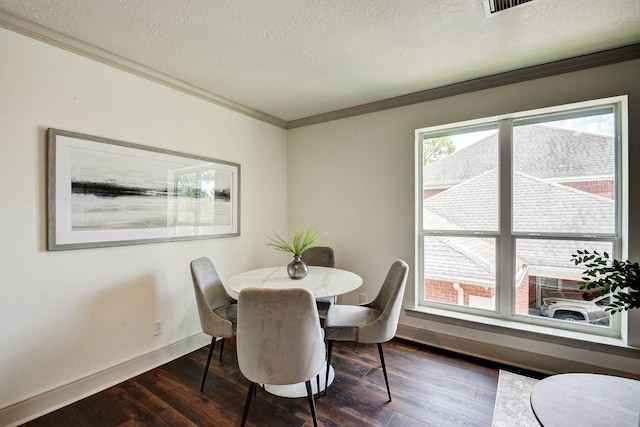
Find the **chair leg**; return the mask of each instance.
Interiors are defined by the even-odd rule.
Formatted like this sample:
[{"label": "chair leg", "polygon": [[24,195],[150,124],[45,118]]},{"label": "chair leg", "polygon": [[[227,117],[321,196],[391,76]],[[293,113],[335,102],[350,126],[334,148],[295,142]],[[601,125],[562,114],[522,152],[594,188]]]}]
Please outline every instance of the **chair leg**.
[{"label": "chair leg", "polygon": [[221,340],[221,345],[219,357],[219,360],[222,360],[223,351],[224,347],[225,339],[224,336]]},{"label": "chair leg", "polygon": [[325,391],[324,395],[326,396],[328,392],[328,384],[330,369],[331,360],[332,358],[333,343],[332,339],[327,341],[328,346],[327,355],[326,369],[325,384]]},{"label": "chair leg", "polygon": [[210,346],[207,360],[205,368],[201,385],[200,392],[202,392],[204,387],[209,367],[213,351],[215,346],[216,338],[217,337],[212,337],[212,340]]},{"label": "chair leg", "polygon": [[317,388],[317,399],[321,398],[320,397],[320,375],[319,372],[316,376]]},{"label": "chair leg", "polygon": [[392,401],[388,379],[386,367],[384,359],[382,344],[383,343],[377,343],[380,358],[384,376],[385,382],[387,388],[389,400],[390,403]]},{"label": "chair leg", "polygon": [[307,391],[310,408],[312,416],[313,422],[314,427],[317,427],[317,420],[315,404],[311,386],[311,381],[307,380],[305,383]]},{"label": "chair leg", "polygon": [[244,427],[246,422],[251,401],[256,392],[257,383],[251,383],[246,397],[245,406],[243,413],[243,417],[242,419],[241,426]]}]

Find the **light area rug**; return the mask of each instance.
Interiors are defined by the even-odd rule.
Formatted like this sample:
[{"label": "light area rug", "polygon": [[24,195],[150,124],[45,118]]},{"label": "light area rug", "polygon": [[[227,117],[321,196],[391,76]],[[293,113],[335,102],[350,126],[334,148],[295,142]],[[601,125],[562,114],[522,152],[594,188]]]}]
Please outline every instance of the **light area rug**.
[{"label": "light area rug", "polygon": [[497,392],[492,427],[538,427],[539,425],[532,411],[530,404],[530,394],[532,389],[539,380],[500,369],[499,375]]}]

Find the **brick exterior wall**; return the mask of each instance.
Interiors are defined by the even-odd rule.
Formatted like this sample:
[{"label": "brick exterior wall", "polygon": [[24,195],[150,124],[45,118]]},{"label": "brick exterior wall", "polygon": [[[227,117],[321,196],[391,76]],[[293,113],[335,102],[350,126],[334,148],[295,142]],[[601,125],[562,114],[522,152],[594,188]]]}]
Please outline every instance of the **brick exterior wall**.
[{"label": "brick exterior wall", "polygon": [[[530,310],[534,310],[539,308],[541,301],[536,300],[537,292],[536,276],[526,276],[519,287],[516,290],[516,314],[525,315],[530,314]],[[427,301],[432,301],[453,304],[458,304],[458,292],[454,287],[452,282],[436,280],[425,279],[425,287],[424,296]],[[469,306],[469,297],[470,295],[486,298],[493,298],[495,295],[495,288],[466,284],[459,284],[464,292],[464,306]],[[581,295],[586,292],[580,289],[576,281],[570,281],[564,280],[562,291],[568,293],[574,293]],[[556,290],[548,289],[542,292],[542,297],[557,291]],[[594,294],[599,293],[596,290]]]},{"label": "brick exterior wall", "polygon": [[432,301],[457,304],[458,300],[458,292],[453,287],[452,282],[425,279],[425,294],[424,296],[427,301]]},{"label": "brick exterior wall", "polygon": [[536,302],[535,303],[536,294],[535,281],[535,277],[533,280],[533,288],[531,284],[530,276],[526,276],[521,282],[520,286],[516,290],[516,314],[525,315],[529,315],[529,308],[535,308]]},{"label": "brick exterior wall", "polygon": [[[433,301],[454,304],[458,304],[458,291],[454,287],[452,282],[427,279],[425,281],[425,299],[428,301]],[[465,284],[460,284],[460,286],[464,292],[464,306],[469,306],[469,296],[471,295],[486,298],[492,298],[495,294],[495,287],[487,287]]]},{"label": "brick exterior wall", "polygon": [[431,190],[423,189],[423,200],[425,200],[441,192],[447,190],[445,189],[433,189]]},{"label": "brick exterior wall", "polygon": [[593,180],[591,181],[569,182],[564,182],[560,183],[560,184],[583,191],[592,194],[604,197],[613,200],[614,192],[613,180]]}]

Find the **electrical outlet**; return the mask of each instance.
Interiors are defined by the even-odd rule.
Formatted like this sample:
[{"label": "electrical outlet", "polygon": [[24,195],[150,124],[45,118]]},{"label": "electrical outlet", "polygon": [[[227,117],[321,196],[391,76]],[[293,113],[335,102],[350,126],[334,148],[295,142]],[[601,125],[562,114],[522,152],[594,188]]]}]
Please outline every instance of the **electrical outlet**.
[{"label": "electrical outlet", "polygon": [[154,321],[154,328],[155,326],[154,332],[154,336],[157,336],[162,334],[163,332],[163,320],[161,319]]},{"label": "electrical outlet", "polygon": [[365,304],[367,301],[367,294],[360,294],[359,297],[359,303],[361,304]]}]

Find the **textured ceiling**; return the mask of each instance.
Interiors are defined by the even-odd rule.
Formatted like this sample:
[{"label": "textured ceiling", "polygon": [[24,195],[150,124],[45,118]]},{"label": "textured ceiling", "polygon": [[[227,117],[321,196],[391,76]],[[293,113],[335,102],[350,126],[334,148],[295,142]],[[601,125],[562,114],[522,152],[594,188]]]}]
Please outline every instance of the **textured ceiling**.
[{"label": "textured ceiling", "polygon": [[288,121],[364,104],[480,77],[640,42],[640,0],[534,0],[487,18],[481,0],[0,0],[0,9],[6,18],[15,16],[114,54],[210,93],[260,112]]}]

